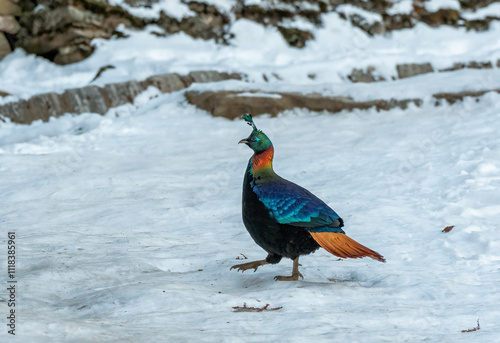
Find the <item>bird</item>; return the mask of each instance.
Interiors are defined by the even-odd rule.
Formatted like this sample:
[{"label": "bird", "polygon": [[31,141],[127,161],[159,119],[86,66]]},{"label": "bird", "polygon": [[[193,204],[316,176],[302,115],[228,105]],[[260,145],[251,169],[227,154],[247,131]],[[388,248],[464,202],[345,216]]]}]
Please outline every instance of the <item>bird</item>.
[{"label": "bird", "polygon": [[355,258],[370,257],[381,262],[385,262],[384,257],[377,252],[366,247],[347,236],[343,230],[344,222],[340,216],[324,202],[306,189],[279,176],[273,169],[274,146],[266,134],[257,128],[250,114],[244,114],[242,117],[253,129],[249,137],[240,140],[238,144],[244,144],[251,148],[254,153],[248,163],[244,176],[242,198],[242,217],[244,225],[256,244],[265,250],[268,254],[266,259],[235,265],[229,269],[236,269],[243,272],[250,269],[256,271],[260,266],[279,263],[283,257],[293,260],[292,274],[288,276],[276,276],[274,280],[285,281],[296,281],[304,276],[299,272],[299,256],[306,255],[314,252],[321,247],[330,253],[341,258]]}]

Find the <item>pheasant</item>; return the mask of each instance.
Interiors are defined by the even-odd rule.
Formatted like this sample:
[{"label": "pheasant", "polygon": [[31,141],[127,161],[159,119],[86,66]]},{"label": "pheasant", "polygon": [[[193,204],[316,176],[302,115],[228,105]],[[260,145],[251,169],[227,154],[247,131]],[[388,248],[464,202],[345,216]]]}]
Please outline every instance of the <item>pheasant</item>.
[{"label": "pheasant", "polygon": [[286,281],[295,281],[304,276],[299,272],[299,256],[312,253],[321,247],[336,256],[343,258],[353,258],[370,257],[381,262],[385,262],[384,256],[364,246],[347,236],[342,228],[344,224],[342,219],[337,213],[321,200],[304,188],[281,177],[274,172],[273,167],[274,147],[267,135],[257,128],[250,114],[246,114],[242,117],[253,129],[249,137],[238,141],[252,148],[254,154],[250,159],[244,175],[242,203],[242,214],[244,225],[255,242],[268,253],[266,259],[235,265],[230,268],[243,272],[249,269],[257,270],[262,265],[279,263],[284,256],[293,260],[292,276],[276,276],[275,280]]}]

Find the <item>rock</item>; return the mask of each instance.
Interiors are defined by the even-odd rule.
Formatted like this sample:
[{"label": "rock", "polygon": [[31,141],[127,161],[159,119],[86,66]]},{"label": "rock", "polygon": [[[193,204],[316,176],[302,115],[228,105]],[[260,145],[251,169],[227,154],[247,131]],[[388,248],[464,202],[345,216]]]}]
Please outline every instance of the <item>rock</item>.
[{"label": "rock", "polygon": [[21,29],[17,36],[16,47],[21,47],[29,53],[34,53],[60,64],[67,64],[79,61],[89,56],[94,49],[90,42],[96,38],[110,39],[115,33],[115,29],[119,24],[123,24],[127,27],[143,28],[146,22],[129,14],[118,6],[111,6],[105,1],[79,0],[60,0],[52,2],[36,11],[28,12],[20,18]]},{"label": "rock", "polygon": [[439,72],[445,72],[458,70],[466,68],[473,69],[492,69],[494,65],[490,62],[477,62],[473,61],[466,64],[464,63],[454,63],[452,67],[441,69],[440,68]]},{"label": "rock", "polygon": [[497,1],[498,0],[459,0],[461,8],[464,9],[472,10],[476,10],[479,8],[485,7]]},{"label": "rock", "polygon": [[0,16],[8,15],[17,16],[21,14],[21,8],[17,3],[17,1],[13,0],[0,0]]},{"label": "rock", "polygon": [[411,28],[415,26],[418,21],[418,17],[414,13],[410,14],[401,14],[389,15],[385,13],[382,15],[385,29],[386,32],[405,29]]},{"label": "rock", "polygon": [[169,16],[162,12],[160,13],[160,17],[156,24],[160,27],[164,29],[167,34],[174,34],[181,31],[195,38],[207,39],[213,39],[217,42],[226,44],[230,37],[229,34],[229,25],[230,21],[228,16],[220,11],[214,6],[199,2],[190,2],[188,5],[191,10],[197,14],[194,16],[186,17],[179,21],[175,18]]},{"label": "rock", "polygon": [[433,97],[439,100],[445,99],[449,104],[452,104],[458,101],[462,101],[465,97],[473,97],[477,98],[489,92],[493,92],[500,93],[500,89],[488,89],[490,90],[476,91],[467,91],[456,93],[438,93],[433,95]]},{"label": "rock", "polygon": [[9,93],[2,91],[0,91],[0,97],[4,97],[10,95]]},{"label": "rock", "polygon": [[301,17],[318,26],[322,24],[320,14],[327,11],[327,6],[324,4],[318,6],[317,10],[305,9],[306,8],[311,8],[311,2],[305,1],[309,6],[301,6],[302,1],[294,1],[292,0],[287,2],[289,6],[284,5],[280,6],[272,7],[272,3],[266,6],[252,5],[247,6],[240,3],[235,9],[235,15],[236,19],[243,18],[254,21],[266,26],[276,26],[287,43],[291,46],[298,48],[304,47],[307,41],[314,38],[313,33],[292,27],[286,27],[281,24],[286,20],[292,21],[295,17]]},{"label": "rock", "polygon": [[288,9],[280,8],[264,8],[258,5],[240,5],[235,11],[236,19],[244,18],[261,24],[267,26],[276,26],[284,20],[294,18],[296,14],[294,11]]},{"label": "rock", "polygon": [[185,18],[182,18],[179,26],[181,30],[195,38],[201,38],[206,40],[213,39],[217,42],[227,43],[226,35],[228,34],[230,20],[229,20],[228,16],[220,12],[214,5],[211,5],[201,2],[192,1],[188,3],[188,8],[198,15]]},{"label": "rock", "polygon": [[151,8],[153,4],[159,3],[159,0],[123,0],[125,1],[123,2],[132,7],[142,7]]},{"label": "rock", "polygon": [[16,34],[20,29],[21,28],[14,16],[10,15],[3,15],[5,16],[0,16],[0,32],[5,32],[11,34]]},{"label": "rock", "polygon": [[490,18],[486,18],[483,20],[471,20],[466,22],[465,25],[468,31],[469,30],[482,31],[486,31],[489,29],[490,23],[493,20]]},{"label": "rock", "polygon": [[497,62],[497,64],[496,64],[499,69],[500,67],[500,58]]},{"label": "rock", "polygon": [[239,117],[243,113],[252,113],[253,115],[264,114],[270,114],[275,117],[278,113],[296,108],[305,108],[312,111],[326,111],[334,113],[346,110],[375,108],[378,110],[388,110],[395,107],[406,108],[410,102],[418,106],[422,103],[419,99],[397,100],[379,100],[359,102],[355,101],[348,97],[326,97],[319,94],[285,93],[265,93],[254,91],[252,95],[246,95],[247,92],[236,91],[202,92],[190,91],[185,93],[186,100],[190,103],[210,113],[215,116],[220,116],[232,119]]},{"label": "rock", "polygon": [[177,91],[185,88],[195,82],[213,82],[230,79],[241,79],[241,75],[237,74],[220,73],[212,71],[197,71],[184,76],[176,74],[164,74],[150,77],[143,81],[131,81],[120,83],[108,84],[103,87],[91,86],[66,90],[63,94],[51,93],[38,95],[29,99],[0,105],[0,113],[14,122],[22,124],[29,124],[36,120],[46,121],[51,117],[57,117],[67,113],[80,113],[89,112],[103,114],[113,107],[133,102],[134,98],[150,86],[157,87],[162,93]]},{"label": "rock", "polygon": [[460,14],[457,10],[453,9],[441,9],[436,12],[430,13],[424,11],[420,13],[420,21],[421,21],[432,27],[437,27],[442,25],[457,26],[458,22],[460,18]]},{"label": "rock", "polygon": [[452,67],[441,69],[440,68],[439,72],[445,72],[458,70],[463,69],[467,66],[466,65],[465,63],[457,62],[459,63],[454,63]]},{"label": "rock", "polygon": [[351,73],[347,76],[350,81],[354,83],[359,82],[367,83],[381,81],[385,81],[385,78],[384,78],[380,76],[376,76],[372,73],[376,70],[373,66],[369,66],[365,69],[367,70],[359,69],[353,69]]},{"label": "rock", "polygon": [[307,31],[302,30],[295,28],[286,28],[278,25],[278,30],[289,45],[293,47],[299,48],[303,48],[308,40],[314,39],[313,34]]},{"label": "rock", "polygon": [[0,60],[1,60],[12,51],[11,47],[7,39],[3,33],[1,31],[0,33]]},{"label": "rock", "polygon": [[492,69],[493,67],[492,63],[490,61],[486,62],[476,62],[472,61],[474,62],[469,62],[469,65],[468,63],[467,68],[474,69]]},{"label": "rock", "polygon": [[363,16],[356,14],[351,14],[347,16],[343,13],[339,13],[340,17],[344,19],[349,19],[352,25],[361,29],[367,33],[372,36],[376,34],[381,34],[385,33],[385,28],[382,22],[371,22],[367,20]]},{"label": "rock", "polygon": [[[246,5],[244,0],[235,1],[229,13],[224,13],[216,6],[205,0],[192,1],[188,0],[181,1],[195,14],[180,19],[174,18],[161,11],[159,19],[146,19],[135,17],[119,6],[111,6],[107,0],[0,0],[0,15],[10,15],[10,18],[18,18],[20,26],[10,21],[8,32],[19,30],[16,37],[9,37],[10,44],[46,58],[59,64],[66,64],[79,61],[89,56],[94,50],[91,41],[96,38],[110,39],[112,37],[120,38],[125,35],[115,29],[120,23],[129,28],[143,29],[146,25],[155,24],[164,29],[164,32],[151,32],[161,36],[183,32],[195,38],[212,39],[221,44],[229,44],[232,36],[229,30],[232,21],[244,18],[266,26],[276,27],[289,45],[298,48],[304,47],[308,40],[314,39],[313,34],[294,24],[295,19],[304,19],[316,26],[322,26],[322,13],[336,11],[339,5],[349,4],[381,16],[382,21],[366,20],[362,11],[346,15],[339,12],[339,15],[370,35],[377,35],[401,29],[412,28],[420,21],[433,27],[447,25],[481,31],[489,29],[490,22],[500,18],[492,17],[469,21],[461,17],[459,11],[452,9],[441,9],[432,13],[428,12],[423,5],[423,1],[413,1],[413,10],[406,14],[388,14],[388,10],[393,6],[395,0],[320,0],[282,0],[252,1],[253,5]],[[459,0],[462,8],[473,11],[494,2],[496,0]],[[134,7],[151,7],[160,0],[123,0],[126,5]],[[6,26],[1,19],[0,27]]]},{"label": "rock", "polygon": [[405,64],[397,65],[396,67],[398,75],[398,78],[402,79],[405,78],[414,76],[427,73],[430,73],[434,71],[432,65],[429,63],[425,63],[421,64]]}]

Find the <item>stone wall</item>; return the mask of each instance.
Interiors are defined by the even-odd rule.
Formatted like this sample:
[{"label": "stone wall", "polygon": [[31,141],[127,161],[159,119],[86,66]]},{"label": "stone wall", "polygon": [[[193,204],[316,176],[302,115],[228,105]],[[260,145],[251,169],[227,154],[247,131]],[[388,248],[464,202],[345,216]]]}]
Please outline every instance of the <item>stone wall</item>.
[{"label": "stone wall", "polygon": [[196,71],[183,76],[174,73],[152,76],[143,81],[131,81],[120,83],[108,84],[103,87],[93,86],[67,90],[61,94],[55,93],[48,93],[35,96],[29,99],[5,104],[0,106],[0,117],[8,118],[13,122],[23,124],[29,124],[36,120],[48,121],[50,117],[57,117],[67,113],[73,113],[77,114],[88,112],[103,114],[113,107],[132,102],[137,95],[151,86],[157,87],[163,93],[173,92],[183,89],[196,82],[215,82],[230,79],[241,79],[241,75],[222,73],[211,71]]}]

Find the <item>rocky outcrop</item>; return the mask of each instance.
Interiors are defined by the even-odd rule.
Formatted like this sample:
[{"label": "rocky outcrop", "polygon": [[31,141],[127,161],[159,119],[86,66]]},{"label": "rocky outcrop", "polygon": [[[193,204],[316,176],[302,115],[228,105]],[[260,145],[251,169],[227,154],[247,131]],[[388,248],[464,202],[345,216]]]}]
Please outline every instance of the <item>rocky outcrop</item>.
[{"label": "rocky outcrop", "polygon": [[[467,20],[456,9],[441,9],[435,12],[428,12],[421,2],[415,1],[412,12],[404,14],[394,14],[390,10],[394,2],[385,0],[332,0],[324,1],[302,0],[272,0],[246,5],[244,1],[237,1],[227,14],[214,4],[210,4],[203,1],[184,0],[192,14],[180,19],[169,16],[162,11],[158,18],[145,19],[134,16],[121,7],[111,5],[105,0],[0,0],[0,58],[14,47],[21,47],[27,51],[47,58],[59,64],[66,64],[79,61],[89,56],[93,51],[92,40],[96,38],[108,39],[114,37],[119,38],[124,35],[115,29],[122,23],[125,27],[140,29],[150,24],[156,24],[165,31],[152,34],[165,35],[183,32],[195,38],[212,39],[221,44],[230,44],[231,40],[230,28],[231,20],[248,19],[263,25],[276,27],[290,46],[302,49],[314,37],[312,33],[295,24],[295,20],[300,19],[305,20],[318,27],[323,25],[322,14],[330,12],[338,12],[340,16],[371,35],[383,34],[391,31],[414,27],[420,21],[432,26],[447,25],[475,30],[488,30],[491,21],[500,19],[495,17],[472,20]],[[463,8],[471,11],[490,4],[494,0],[463,0],[459,2]],[[158,0],[125,0],[129,7],[151,6]],[[361,10],[344,13],[339,6],[348,4]],[[369,21],[366,16],[372,17]]]},{"label": "rocky outcrop", "polygon": [[[150,24],[156,24],[164,29],[164,35],[177,33],[181,31],[195,38],[208,39],[213,39],[218,42],[227,44],[229,17],[214,6],[200,2],[192,1],[187,4],[193,15],[178,20],[168,16],[162,11],[158,19],[149,19],[139,18],[129,13],[121,7],[110,5],[106,0],[66,0],[50,1],[46,0],[30,1],[24,0],[20,2],[22,10],[19,20],[21,30],[16,33],[15,46],[48,59],[58,64],[68,64],[83,60],[93,52],[94,48],[91,42],[96,38],[109,39],[113,37],[121,38],[125,35],[115,29],[121,24],[128,28],[141,29]],[[134,6],[152,4],[151,0],[138,2],[129,0],[130,4]],[[35,3],[38,7],[36,11],[32,10]]]},{"label": "rocky outcrop", "polygon": [[[135,97],[149,86],[157,87],[163,93],[178,91],[183,89],[196,82],[212,82],[230,79],[240,79],[242,75],[200,71],[183,76],[176,74],[167,74],[154,76],[140,82],[134,81],[107,85],[103,87],[91,86],[67,90],[63,94],[49,93],[35,96],[30,99],[10,103],[0,106],[0,120],[5,121],[2,117],[7,118],[16,123],[29,124],[36,120],[48,121],[50,117],[57,117],[67,113],[79,114],[88,112],[104,114],[111,108],[127,103],[133,103]],[[252,91],[188,91],[184,93],[187,102],[216,116],[233,119],[244,113],[276,115],[284,111],[302,107],[311,111],[336,113],[341,111],[364,110],[372,108],[379,110],[389,110],[395,108],[406,109],[410,104],[421,106],[424,100],[415,98],[403,99],[378,99],[367,101],[358,101],[350,97],[336,96],[325,96],[315,93],[308,94],[289,92],[263,92],[255,90]],[[433,95],[436,107],[444,102],[452,104],[467,97],[478,98],[489,92],[500,93],[500,88],[478,91],[468,91],[456,93],[438,93]]]},{"label": "rocky outcrop", "polygon": [[136,96],[151,86],[158,88],[163,93],[173,92],[183,89],[196,82],[215,82],[230,79],[241,79],[241,75],[235,74],[220,73],[212,71],[197,71],[184,76],[175,73],[153,76],[143,81],[131,81],[120,83],[108,84],[103,87],[93,86],[66,90],[63,94],[51,93],[38,95],[29,99],[5,104],[0,106],[0,117],[5,117],[16,123],[29,124],[36,120],[46,121],[51,117],[57,117],[67,113],[83,113],[88,112],[102,114],[106,113],[109,109],[126,103],[132,103]]},{"label": "rocky outcrop", "polygon": [[[424,102],[420,99],[383,99],[368,101],[357,101],[349,97],[343,97],[323,96],[319,94],[286,93],[282,92],[271,93],[255,91],[249,92],[233,91],[205,92],[187,91],[184,96],[188,102],[214,115],[231,119],[237,118],[243,113],[251,113],[252,115],[267,114],[274,116],[284,111],[299,108],[304,108],[311,111],[327,111],[333,113],[358,109],[363,110],[373,108],[380,110],[389,110],[395,108],[406,109],[410,103],[419,106]],[[466,97],[473,97],[477,98],[489,92],[500,93],[500,89],[493,89],[480,91],[452,93],[440,93],[433,95],[436,106],[440,105],[442,99],[451,104],[462,100]]]},{"label": "rocky outcrop", "polygon": [[444,100],[450,104],[452,104],[458,101],[462,101],[465,97],[469,97],[478,98],[483,95],[489,92],[493,92],[500,93],[500,89],[491,89],[493,90],[473,91],[467,91],[456,93],[438,93],[433,95],[434,98],[438,100]]},{"label": "rocky outcrop", "polygon": [[193,16],[186,17],[181,20],[171,17],[162,12],[158,21],[154,23],[164,29],[166,34],[174,34],[182,31],[183,32],[195,38],[199,38],[207,40],[212,39],[218,42],[226,44],[230,36],[228,32],[229,28],[230,20],[228,16],[220,11],[215,6],[201,2],[193,1],[188,3],[189,9],[193,12]]},{"label": "rocky outcrop", "polygon": [[347,110],[376,108],[378,110],[388,110],[395,107],[406,108],[408,104],[413,103],[417,105],[421,105],[421,100],[417,99],[398,100],[394,99],[386,100],[360,101],[356,101],[348,97],[343,97],[323,96],[319,94],[285,93],[281,92],[273,93],[257,92],[224,91],[214,92],[209,91],[205,92],[188,91],[184,94],[188,102],[214,115],[233,119],[241,115],[241,113],[251,113],[255,115],[267,113],[274,116],[286,110],[290,110],[296,108],[305,108],[312,111],[326,111],[334,113]]},{"label": "rocky outcrop", "polygon": [[109,39],[114,36],[119,37],[121,33],[114,31],[120,23],[127,27],[143,28],[147,23],[131,15],[120,7],[109,5],[106,1],[90,0],[60,0],[58,1],[37,1],[37,11],[28,10],[33,4],[27,1],[22,2],[24,13],[20,18],[21,29],[16,37],[16,47],[21,47],[29,53],[33,53],[46,58],[58,64],[67,64],[79,61],[87,57],[93,52],[94,48],[90,41],[97,38]]}]

